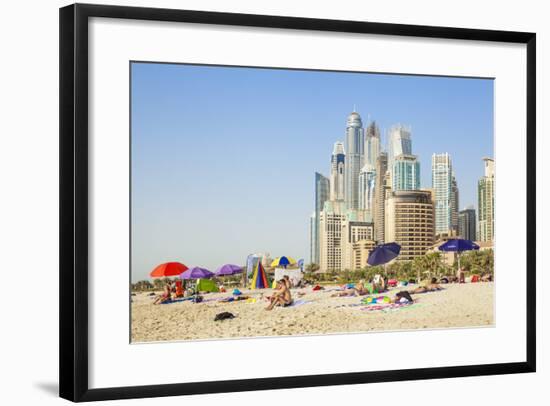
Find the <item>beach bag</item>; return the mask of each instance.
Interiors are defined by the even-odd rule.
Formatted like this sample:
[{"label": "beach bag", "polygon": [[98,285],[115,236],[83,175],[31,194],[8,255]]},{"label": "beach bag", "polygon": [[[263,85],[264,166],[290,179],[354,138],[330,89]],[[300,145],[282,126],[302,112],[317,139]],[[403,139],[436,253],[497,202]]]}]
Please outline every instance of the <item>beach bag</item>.
[{"label": "beach bag", "polygon": [[214,321],[220,321],[228,319],[232,319],[236,317],[231,313],[229,312],[223,312],[218,314],[217,314],[214,319]]}]

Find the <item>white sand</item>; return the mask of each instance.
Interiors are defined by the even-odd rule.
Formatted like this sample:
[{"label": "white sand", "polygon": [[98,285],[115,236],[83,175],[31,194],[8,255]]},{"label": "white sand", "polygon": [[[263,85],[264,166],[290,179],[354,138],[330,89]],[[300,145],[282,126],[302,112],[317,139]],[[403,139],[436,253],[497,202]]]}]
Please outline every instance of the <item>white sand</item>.
[{"label": "white sand", "polygon": [[[267,302],[259,296],[271,294],[271,289],[242,292],[258,299],[255,303],[236,302],[222,303],[216,301],[194,304],[189,301],[153,306],[151,296],[145,293],[138,293],[132,297],[132,341],[137,342],[265,336],[297,335],[354,332],[381,330],[417,329],[485,326],[494,324],[493,307],[494,283],[488,283],[442,285],[446,290],[414,295],[415,305],[388,311],[363,311],[361,306],[347,306],[360,303],[362,297],[330,297],[334,292],[321,291],[315,292],[310,288],[292,290],[293,298],[305,300],[309,303],[297,307],[279,308],[266,312]],[[233,313],[236,317],[230,320],[214,321],[215,315],[225,311]],[[203,294],[204,299],[228,297],[230,293]],[[411,287],[394,289],[386,294],[392,297],[395,292]],[[298,296],[297,292],[306,292],[304,296]]]}]

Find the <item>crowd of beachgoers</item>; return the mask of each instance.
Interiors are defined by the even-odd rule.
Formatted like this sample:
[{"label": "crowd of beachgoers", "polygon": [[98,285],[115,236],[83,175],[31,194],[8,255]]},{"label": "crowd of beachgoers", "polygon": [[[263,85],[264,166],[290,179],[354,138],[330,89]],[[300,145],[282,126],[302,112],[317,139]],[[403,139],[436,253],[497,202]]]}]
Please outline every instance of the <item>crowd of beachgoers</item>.
[{"label": "crowd of beachgoers", "polygon": [[286,276],[275,282],[272,288],[263,289],[229,288],[222,285],[217,286],[216,292],[196,292],[193,285],[186,285],[179,281],[166,280],[163,292],[132,292],[132,342],[243,337],[322,334],[389,330],[485,326],[493,324],[493,277],[480,277],[476,275],[466,278],[458,272],[457,277],[434,278],[418,283],[388,279],[378,274],[371,280],[339,285],[329,284],[324,285],[292,280]]}]

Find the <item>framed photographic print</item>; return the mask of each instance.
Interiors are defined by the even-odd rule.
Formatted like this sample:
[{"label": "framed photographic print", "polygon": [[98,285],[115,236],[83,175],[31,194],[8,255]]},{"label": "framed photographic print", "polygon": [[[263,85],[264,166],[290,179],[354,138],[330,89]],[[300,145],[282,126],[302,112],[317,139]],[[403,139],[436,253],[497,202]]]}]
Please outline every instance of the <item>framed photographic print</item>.
[{"label": "framed photographic print", "polygon": [[84,401],[530,372],[535,372],[535,33],[529,33],[209,12],[76,4],[60,9],[60,396],[73,401]]}]

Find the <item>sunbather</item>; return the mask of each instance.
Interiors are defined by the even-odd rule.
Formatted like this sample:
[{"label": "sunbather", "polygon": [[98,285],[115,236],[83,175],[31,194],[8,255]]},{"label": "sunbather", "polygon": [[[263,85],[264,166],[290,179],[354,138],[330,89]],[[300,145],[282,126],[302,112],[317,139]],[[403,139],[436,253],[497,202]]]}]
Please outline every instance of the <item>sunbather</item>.
[{"label": "sunbather", "polygon": [[270,299],[270,303],[266,309],[267,310],[272,310],[274,306],[279,305],[284,307],[289,305],[292,303],[292,299],[290,291],[287,286],[284,280],[280,280],[277,285],[277,289],[271,297]]},{"label": "sunbather", "polygon": [[366,288],[362,279],[359,283],[357,283],[354,287],[344,290],[346,291],[336,293],[330,296],[332,297],[336,297],[357,296],[362,296],[366,295],[370,293]]},{"label": "sunbather", "polygon": [[167,302],[171,300],[171,283],[167,282],[165,286],[163,294],[158,296],[157,297],[153,303],[154,304],[161,304]]}]

